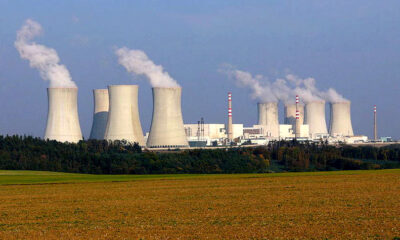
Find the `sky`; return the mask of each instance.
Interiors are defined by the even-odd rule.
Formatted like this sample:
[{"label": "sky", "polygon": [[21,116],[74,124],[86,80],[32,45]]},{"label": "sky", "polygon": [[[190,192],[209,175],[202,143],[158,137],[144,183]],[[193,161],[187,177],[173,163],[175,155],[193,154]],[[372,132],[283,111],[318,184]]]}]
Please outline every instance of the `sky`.
[{"label": "sky", "polygon": [[249,89],[240,88],[230,79],[218,71],[221,65],[228,64],[253,74],[261,74],[273,80],[291,73],[303,78],[312,77],[316,79],[318,88],[325,89],[332,87],[352,102],[352,121],[355,134],[372,136],[373,104],[378,106],[378,135],[400,138],[400,0],[340,0],[332,1],[310,0],[258,0],[168,0],[118,1],[95,0],[64,0],[52,1],[0,0],[0,134],[22,134],[43,137],[47,118],[47,100],[46,89],[49,83],[42,80],[38,71],[29,67],[29,61],[21,59],[14,45],[16,33],[29,17],[42,25],[44,33],[34,41],[57,50],[61,61],[68,69],[79,90],[79,115],[83,134],[87,139],[92,124],[93,106],[92,89],[105,88],[111,84],[138,84],[140,116],[144,133],[148,131],[151,123],[152,105],[151,85],[142,77],[133,77],[120,65],[114,51],[121,47],[143,50],[155,63],[161,65],[182,87],[182,110],[185,123],[196,123],[203,116],[206,123],[225,123],[227,119],[227,92],[231,91],[233,95],[233,122],[250,126],[257,123],[257,101],[251,98]]}]

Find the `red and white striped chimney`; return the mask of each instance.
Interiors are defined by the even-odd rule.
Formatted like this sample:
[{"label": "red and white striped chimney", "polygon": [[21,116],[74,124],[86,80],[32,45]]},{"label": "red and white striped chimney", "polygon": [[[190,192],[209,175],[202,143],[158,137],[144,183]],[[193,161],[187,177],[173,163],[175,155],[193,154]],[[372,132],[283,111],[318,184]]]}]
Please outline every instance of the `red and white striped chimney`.
[{"label": "red and white striped chimney", "polygon": [[378,140],[377,131],[377,108],[375,104],[374,107],[374,140],[376,141]]},{"label": "red and white striped chimney", "polygon": [[228,92],[228,127],[227,136],[229,141],[232,141],[233,139],[233,130],[232,113],[232,93],[230,92]]},{"label": "red and white striped chimney", "polygon": [[299,105],[299,97],[300,96],[296,95],[296,114],[295,131],[295,137],[296,139],[300,137],[300,127],[301,129],[300,122],[300,113],[298,105]]}]

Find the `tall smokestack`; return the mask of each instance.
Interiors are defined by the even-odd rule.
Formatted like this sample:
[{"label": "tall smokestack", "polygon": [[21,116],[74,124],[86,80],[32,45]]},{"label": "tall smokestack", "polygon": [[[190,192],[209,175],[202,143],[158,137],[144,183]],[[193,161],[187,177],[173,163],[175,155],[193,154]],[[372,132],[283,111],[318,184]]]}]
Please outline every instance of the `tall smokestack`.
[{"label": "tall smokestack", "polygon": [[228,130],[227,134],[228,136],[228,140],[231,141],[233,140],[233,128],[232,111],[232,93],[230,92],[228,92]]},{"label": "tall smokestack", "polygon": [[92,127],[90,135],[90,139],[92,139],[103,140],[104,138],[107,125],[109,109],[109,100],[108,89],[95,89],[93,90],[94,102],[94,110]]},{"label": "tall smokestack", "polygon": [[376,141],[378,140],[377,131],[377,108],[375,104],[374,107],[374,140]]},{"label": "tall smokestack", "polygon": [[144,145],[144,139],[141,125],[139,116],[138,103],[138,85],[112,85],[108,86],[109,100],[109,111],[107,125],[104,137],[107,140],[125,140],[132,143],[135,142],[142,146]]},{"label": "tall smokestack", "polygon": [[147,147],[152,148],[168,148],[187,147],[189,146],[184,129],[181,107],[181,87],[170,87],[166,88],[162,87],[152,87],[153,95],[153,113],[151,127],[147,143]]},{"label": "tall smokestack", "polygon": [[77,102],[77,96],[78,88],[47,88],[48,98],[48,111],[47,124],[44,138],[46,139],[59,141],[60,142],[67,142],[76,143],[82,140],[82,135],[79,120]]},{"label": "tall smokestack", "polygon": [[347,102],[341,102],[331,103],[331,111],[330,128],[329,132],[331,136],[354,136],[353,132],[351,120],[351,113],[350,108],[351,102],[349,101],[345,101]]},{"label": "tall smokestack", "polygon": [[265,129],[265,135],[269,137],[273,137],[278,138],[279,136],[279,129],[278,110],[278,106],[277,102],[269,102],[267,103],[258,103],[258,112],[259,118],[258,123],[259,125],[263,125]]},{"label": "tall smokestack", "polygon": [[304,122],[309,125],[309,133],[311,137],[312,138],[313,138],[318,134],[328,134],[325,116],[325,101],[312,101],[307,103],[306,102],[305,111]]},{"label": "tall smokestack", "polygon": [[296,114],[295,131],[295,137],[296,139],[300,137],[300,129],[301,127],[300,122],[300,118],[299,105],[298,107],[299,103],[299,97],[300,96],[296,95]]}]

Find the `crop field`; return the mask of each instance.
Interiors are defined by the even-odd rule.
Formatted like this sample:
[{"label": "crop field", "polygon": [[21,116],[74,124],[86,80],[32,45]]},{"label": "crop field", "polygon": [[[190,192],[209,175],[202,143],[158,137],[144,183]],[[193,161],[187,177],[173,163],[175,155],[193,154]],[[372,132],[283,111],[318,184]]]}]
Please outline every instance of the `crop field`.
[{"label": "crop field", "polygon": [[24,171],[0,171],[0,239],[207,239],[385,239],[394,239],[400,236],[400,170],[377,170],[375,171],[355,171],[299,173],[215,175],[93,175]]}]

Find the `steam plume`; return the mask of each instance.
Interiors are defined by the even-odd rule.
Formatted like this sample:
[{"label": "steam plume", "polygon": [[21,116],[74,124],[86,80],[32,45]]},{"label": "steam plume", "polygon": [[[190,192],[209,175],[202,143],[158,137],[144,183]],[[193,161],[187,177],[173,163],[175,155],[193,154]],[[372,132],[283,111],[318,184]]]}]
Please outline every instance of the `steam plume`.
[{"label": "steam plume", "polygon": [[72,80],[70,74],[65,65],[58,64],[60,60],[57,53],[54,49],[35,43],[37,42],[32,41],[34,38],[42,33],[42,28],[40,24],[28,18],[25,23],[22,27],[17,33],[17,37],[14,44],[20,55],[21,59],[26,59],[30,62],[30,67],[38,69],[42,78],[50,82],[49,87],[67,87],[76,88],[76,84]]},{"label": "steam plume", "polygon": [[278,100],[274,93],[272,92],[272,88],[270,82],[268,81],[261,75],[252,76],[249,72],[238,70],[229,65],[225,65],[219,69],[219,72],[226,74],[229,77],[236,80],[236,84],[240,87],[246,87],[251,89],[251,97],[258,100],[262,102],[277,102]]},{"label": "steam plume", "polygon": [[350,101],[346,99],[341,95],[334,89],[330,87],[327,91],[323,91],[319,90],[316,86],[316,81],[314,78],[310,78],[302,79],[294,75],[290,74],[286,76],[286,78],[297,86],[294,90],[297,95],[301,96],[304,102],[323,100],[334,103],[339,102],[345,102]]},{"label": "steam plume", "polygon": [[338,93],[332,88],[330,88],[326,91],[319,90],[316,86],[316,80],[313,78],[308,78],[302,79],[295,75],[291,74],[286,75],[284,79],[280,78],[271,83],[267,78],[261,75],[252,76],[251,73],[235,69],[230,65],[223,65],[218,71],[225,74],[232,79],[234,79],[239,87],[246,87],[251,89],[251,95],[253,99],[257,99],[262,102],[272,102],[281,101],[285,103],[294,103],[295,96],[299,95],[302,101],[306,103],[313,101],[320,101],[324,100],[328,102],[344,102],[348,100]]},{"label": "steam plume", "polygon": [[299,95],[303,102],[307,103],[313,101],[322,101],[323,99],[321,96],[320,92],[315,85],[316,85],[316,82],[314,78],[310,78],[302,79],[292,74],[288,74],[286,77],[287,80],[295,86],[293,90],[294,95]]},{"label": "steam plume", "polygon": [[325,100],[329,102],[335,103],[340,102],[348,102],[349,100],[343,97],[343,96],[336,92],[336,90],[332,88],[329,88],[328,90],[322,93],[322,96],[323,94]]},{"label": "steam plume", "polygon": [[138,50],[131,50],[125,47],[123,47],[116,50],[115,53],[118,57],[118,60],[121,65],[123,65],[128,72],[138,75],[142,75],[146,76],[150,83],[152,87],[162,87],[166,88],[171,87],[179,87],[179,85],[168,73],[164,71],[162,66],[154,64],[154,62],[148,58],[145,52]]}]

